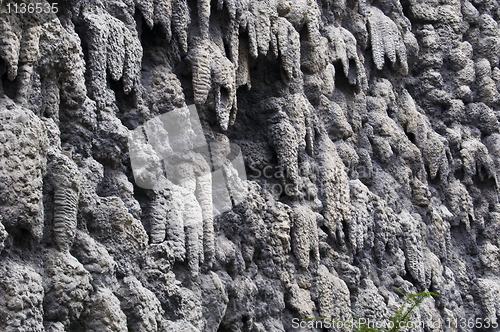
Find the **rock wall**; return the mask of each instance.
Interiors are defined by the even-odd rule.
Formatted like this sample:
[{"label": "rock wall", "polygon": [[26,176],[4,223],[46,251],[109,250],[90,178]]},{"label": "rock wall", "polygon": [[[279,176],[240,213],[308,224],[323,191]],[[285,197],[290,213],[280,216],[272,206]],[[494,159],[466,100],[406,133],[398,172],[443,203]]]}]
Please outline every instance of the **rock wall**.
[{"label": "rock wall", "polygon": [[[495,0],[133,0],[90,0],[40,1],[42,12],[20,12],[31,4],[26,0],[3,0],[0,18],[0,331],[300,331],[292,322],[316,316],[348,320],[353,316],[386,321],[404,300],[392,290],[393,286],[409,294],[428,290],[440,295],[424,302],[424,309],[413,318],[421,331],[474,331],[479,329],[462,324],[460,319],[500,320],[500,207],[498,189],[500,165],[500,4]],[[194,105],[202,127],[197,128],[187,105]],[[233,162],[240,152],[244,170]]]}]

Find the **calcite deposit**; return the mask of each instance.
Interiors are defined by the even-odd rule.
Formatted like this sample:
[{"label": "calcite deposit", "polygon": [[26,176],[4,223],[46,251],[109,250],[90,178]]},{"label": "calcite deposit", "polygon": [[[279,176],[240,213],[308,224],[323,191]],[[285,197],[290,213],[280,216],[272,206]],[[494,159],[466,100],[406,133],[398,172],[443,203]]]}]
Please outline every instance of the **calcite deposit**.
[{"label": "calcite deposit", "polygon": [[494,0],[66,0],[4,0],[0,2],[0,326],[2,332],[166,331],[209,332],[323,331],[304,322],[315,316],[345,322],[355,317],[386,323],[405,300],[401,293],[434,292],[411,317],[417,331],[500,331],[500,129],[500,2]]}]

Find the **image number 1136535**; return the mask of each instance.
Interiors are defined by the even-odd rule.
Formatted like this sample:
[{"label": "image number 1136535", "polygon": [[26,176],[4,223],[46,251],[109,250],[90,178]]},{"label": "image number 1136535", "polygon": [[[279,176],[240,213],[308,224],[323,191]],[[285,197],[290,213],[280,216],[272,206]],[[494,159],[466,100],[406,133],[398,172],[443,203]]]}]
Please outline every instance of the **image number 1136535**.
[{"label": "image number 1136535", "polygon": [[59,10],[58,3],[41,2],[28,2],[30,3],[23,2],[19,3],[15,2],[5,2],[5,9],[7,14],[49,14],[51,13],[56,14]]},{"label": "image number 1136535", "polygon": [[[34,15],[35,17],[39,15],[46,15],[57,14],[59,11],[59,3],[55,2],[50,2],[38,0],[38,1],[14,1],[6,0],[8,1],[1,0],[0,5],[2,8],[2,12],[8,15]],[[37,17],[39,21],[41,17]]]},{"label": "image number 1136535", "polygon": [[62,3],[57,1],[35,0],[0,0],[0,20],[11,22],[10,24],[15,26],[17,24],[25,30],[34,27],[40,26],[48,22],[50,22],[56,19],[62,9]]}]

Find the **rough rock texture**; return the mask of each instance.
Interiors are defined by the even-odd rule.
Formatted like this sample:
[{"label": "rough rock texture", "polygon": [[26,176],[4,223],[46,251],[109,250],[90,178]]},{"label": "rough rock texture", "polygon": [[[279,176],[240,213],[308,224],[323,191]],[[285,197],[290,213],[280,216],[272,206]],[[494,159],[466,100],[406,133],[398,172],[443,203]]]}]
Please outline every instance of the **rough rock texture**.
[{"label": "rough rock texture", "polygon": [[[495,0],[174,0],[58,1],[50,12],[13,12],[29,1],[3,0],[0,9],[0,331],[232,331],[300,331],[292,322],[310,317],[388,319],[403,301],[393,287],[408,293],[430,290],[440,297],[427,300],[413,318],[421,331],[477,331],[459,319],[500,320],[500,212],[498,180],[500,173],[500,4]],[[45,9],[50,2],[39,0]]]},{"label": "rough rock texture", "polygon": [[44,331],[43,324],[44,311],[43,307],[44,295],[44,289],[42,285],[42,276],[35,271],[33,267],[25,263],[21,263],[13,261],[4,261],[0,267],[1,287],[2,291],[1,306],[0,314],[2,318],[0,325],[2,331]]}]

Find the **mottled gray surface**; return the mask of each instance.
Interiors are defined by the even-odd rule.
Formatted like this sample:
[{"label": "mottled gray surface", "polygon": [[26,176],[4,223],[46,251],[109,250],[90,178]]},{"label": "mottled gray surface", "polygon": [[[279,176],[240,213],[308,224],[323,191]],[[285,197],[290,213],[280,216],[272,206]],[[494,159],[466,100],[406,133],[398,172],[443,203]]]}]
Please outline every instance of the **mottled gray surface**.
[{"label": "mottled gray surface", "polygon": [[[480,331],[462,324],[460,319],[500,320],[500,207],[498,185],[500,166],[500,4],[495,0],[139,0],[59,0],[57,14],[6,13],[15,0],[1,2],[0,25],[0,331],[26,331],[190,331],[294,331],[292,320],[318,316],[347,319],[355,316],[385,321],[403,302],[392,286],[411,293],[430,289],[440,297],[427,300],[413,319],[423,324],[419,331]],[[183,109],[195,103],[211,153],[209,162],[226,176],[237,178],[237,171],[227,167],[234,156],[229,143],[240,146],[246,167],[246,198],[231,208],[231,201],[210,211],[210,200],[219,196],[210,190],[210,179],[200,180],[209,165],[200,153],[179,157],[179,183],[144,188],[141,181],[167,177],[155,152],[161,149],[160,135],[144,130],[143,141],[131,140],[135,131],[165,113]],[[140,182],[129,154],[141,152],[143,158]],[[172,149],[163,149],[169,159],[183,139],[171,140]]]}]

